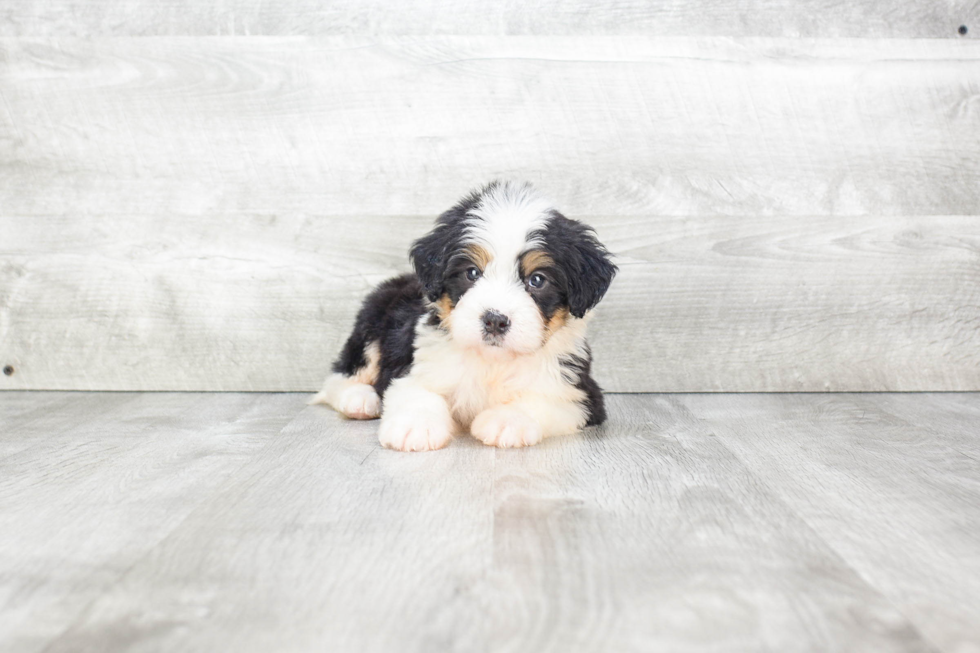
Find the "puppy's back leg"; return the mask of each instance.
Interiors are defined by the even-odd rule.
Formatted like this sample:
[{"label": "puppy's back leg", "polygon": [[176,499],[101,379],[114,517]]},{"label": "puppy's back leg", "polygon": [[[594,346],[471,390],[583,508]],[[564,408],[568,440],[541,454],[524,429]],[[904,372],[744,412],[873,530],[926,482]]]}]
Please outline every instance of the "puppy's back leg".
[{"label": "puppy's back leg", "polygon": [[373,385],[379,374],[380,349],[377,341],[366,343],[355,334],[350,337],[333,369],[334,373],[327,378],[322,389],[311,399],[310,404],[327,404],[350,419],[373,419],[379,417],[381,410],[381,401]]},{"label": "puppy's back leg", "polygon": [[[384,335],[392,330],[412,326],[421,312],[423,300],[422,288],[415,274],[405,274],[386,281],[373,290],[365,299],[357,315],[353,330],[332,368],[333,373],[326,381],[321,391],[309,402],[328,404],[346,416],[356,419],[370,419],[378,417],[381,411],[381,399],[374,385],[378,383],[382,364],[386,367],[386,378],[391,375],[388,352],[382,362],[381,342],[387,342]],[[385,384],[379,384],[378,389],[383,393]]]}]

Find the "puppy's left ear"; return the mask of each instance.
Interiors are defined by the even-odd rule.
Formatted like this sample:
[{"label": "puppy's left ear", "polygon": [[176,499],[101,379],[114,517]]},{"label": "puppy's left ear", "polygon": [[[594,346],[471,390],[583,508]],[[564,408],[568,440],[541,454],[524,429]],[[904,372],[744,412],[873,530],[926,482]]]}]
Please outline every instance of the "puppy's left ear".
[{"label": "puppy's left ear", "polygon": [[598,241],[592,228],[579,222],[556,214],[545,231],[545,241],[553,244],[556,256],[556,261],[562,268],[567,280],[569,308],[573,316],[580,318],[588,311],[597,305],[606,293],[618,269],[610,260],[610,255],[603,245]]}]

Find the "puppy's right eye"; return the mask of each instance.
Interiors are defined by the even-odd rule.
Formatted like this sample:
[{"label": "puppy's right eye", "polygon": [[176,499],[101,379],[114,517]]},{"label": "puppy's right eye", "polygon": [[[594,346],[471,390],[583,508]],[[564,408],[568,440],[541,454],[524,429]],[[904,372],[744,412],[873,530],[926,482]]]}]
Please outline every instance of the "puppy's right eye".
[{"label": "puppy's right eye", "polygon": [[471,281],[475,281],[481,277],[482,273],[477,267],[471,267],[466,270],[466,278]]}]

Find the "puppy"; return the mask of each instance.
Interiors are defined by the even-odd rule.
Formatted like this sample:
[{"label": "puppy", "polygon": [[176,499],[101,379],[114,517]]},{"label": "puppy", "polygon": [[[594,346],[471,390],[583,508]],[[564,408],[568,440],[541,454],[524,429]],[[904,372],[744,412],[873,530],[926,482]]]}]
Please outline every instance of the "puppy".
[{"label": "puppy", "polygon": [[535,445],[545,437],[571,433],[585,426],[601,424],[606,418],[601,390],[590,375],[591,353],[586,340],[586,325],[592,310],[606,292],[617,270],[590,227],[563,216],[527,184],[494,182],[468,196],[438,218],[434,230],[414,243],[409,256],[416,272],[385,281],[367,297],[356,318],[355,326],[321,391],[310,402],[327,404],[351,419],[380,418],[379,440],[385,447],[406,451],[437,450],[465,431],[484,443],[500,447]]}]

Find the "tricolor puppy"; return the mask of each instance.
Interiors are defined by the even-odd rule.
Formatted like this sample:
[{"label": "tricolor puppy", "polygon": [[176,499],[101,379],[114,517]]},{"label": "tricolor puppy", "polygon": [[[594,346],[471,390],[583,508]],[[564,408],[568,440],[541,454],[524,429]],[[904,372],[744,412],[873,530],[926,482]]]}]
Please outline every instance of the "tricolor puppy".
[{"label": "tricolor puppy", "polygon": [[326,403],[351,419],[381,418],[379,436],[382,445],[405,452],[444,448],[454,436],[467,431],[485,444],[506,447],[530,446],[549,436],[565,434],[605,421],[602,392],[590,375],[591,355],[585,336],[591,309],[602,299],[617,269],[589,226],[564,217],[527,184],[493,182],[438,217],[434,230],[413,244],[410,255],[415,272],[385,281],[365,299],[352,332],[323,388],[310,403]]}]

